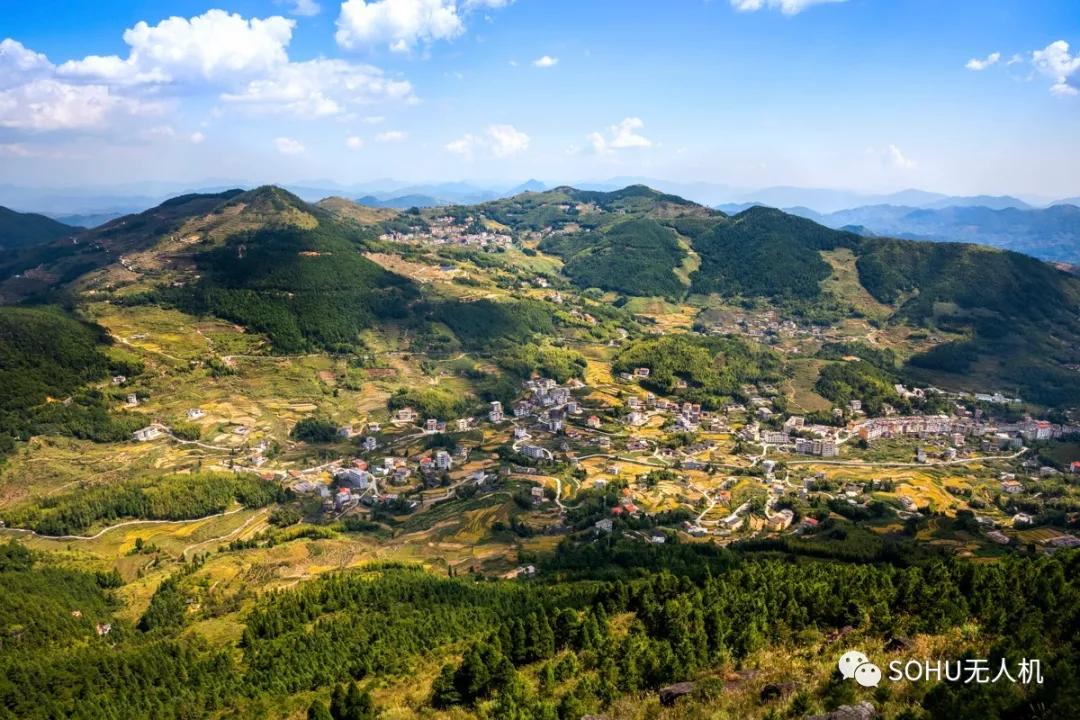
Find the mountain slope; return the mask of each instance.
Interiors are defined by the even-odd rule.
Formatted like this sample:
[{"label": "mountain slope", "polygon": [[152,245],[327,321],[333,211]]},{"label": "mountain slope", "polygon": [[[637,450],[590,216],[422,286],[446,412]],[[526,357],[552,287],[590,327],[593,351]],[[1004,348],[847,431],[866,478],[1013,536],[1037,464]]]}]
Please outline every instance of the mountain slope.
[{"label": "mountain slope", "polygon": [[106,377],[110,371],[134,372],[134,368],[119,368],[101,351],[107,343],[107,337],[101,328],[84,323],[54,308],[0,307],[0,403],[0,457],[12,450],[14,438],[26,439],[32,435],[44,433],[70,435],[83,438],[113,441],[123,439],[140,421],[129,418],[118,420],[109,413],[106,400],[97,391],[81,392],[82,385]]},{"label": "mountain slope", "polygon": [[578,286],[584,288],[593,287],[632,295],[680,297],[687,288],[674,274],[688,255],[673,230],[647,218],[625,220],[601,232],[551,236],[541,243],[540,249],[559,255],[566,261],[563,271]]},{"label": "mountain slope", "polygon": [[20,213],[0,206],[0,250],[7,250],[56,240],[70,236],[82,229],[56,221],[43,215],[31,213]]},{"label": "mountain slope", "polygon": [[726,221],[720,222],[693,239],[693,245],[701,257],[701,267],[693,277],[694,292],[757,296],[795,296],[809,299],[821,295],[820,283],[830,275],[829,265],[821,258],[820,251],[842,247],[853,248],[858,246],[859,238],[852,234],[831,230],[808,220],[769,208],[752,207]]},{"label": "mountain slope", "polygon": [[80,232],[71,237],[27,248],[0,259],[0,303],[15,302],[36,294],[44,293],[118,261],[122,254],[152,249],[161,241],[177,234],[187,221],[213,210],[242,191],[233,190],[214,194],[192,194],[179,196],[143,212],[122,217],[92,230]]},{"label": "mountain slope", "polygon": [[192,265],[181,280],[152,292],[150,298],[170,302],[189,313],[218,316],[266,333],[277,352],[300,352],[316,348],[346,349],[356,343],[357,334],[380,318],[401,316],[417,295],[410,282],[384,270],[363,256],[366,242],[374,238],[376,229],[336,219],[327,209],[309,204],[280,188],[265,187],[232,196],[199,221],[202,236],[189,247],[183,260]]}]

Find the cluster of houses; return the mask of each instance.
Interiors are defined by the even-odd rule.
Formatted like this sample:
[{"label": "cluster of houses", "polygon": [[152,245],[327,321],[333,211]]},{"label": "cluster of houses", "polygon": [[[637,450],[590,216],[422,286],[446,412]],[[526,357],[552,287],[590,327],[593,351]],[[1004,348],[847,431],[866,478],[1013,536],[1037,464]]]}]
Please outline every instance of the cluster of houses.
[{"label": "cluster of houses", "polygon": [[922,439],[938,436],[947,437],[955,447],[962,447],[970,437],[979,440],[984,450],[997,449],[1020,448],[1024,442],[1040,442],[1080,433],[1080,426],[1055,424],[1048,421],[1028,418],[1020,422],[1010,423],[988,421],[973,417],[955,417],[944,415],[921,415],[883,417],[868,419],[853,427],[859,437],[868,442],[901,437],[916,437]]},{"label": "cluster of houses", "polygon": [[509,247],[514,239],[509,234],[475,229],[475,219],[471,216],[465,218],[463,224],[459,224],[452,216],[443,216],[434,219],[425,231],[404,233],[396,231],[391,231],[380,236],[381,240],[401,243],[470,246],[488,250]]},{"label": "cluster of houses", "polygon": [[821,340],[830,339],[832,334],[829,327],[811,324],[801,324],[789,319],[781,319],[776,311],[771,311],[749,314],[738,313],[709,327],[710,334],[723,335],[736,334],[756,339],[779,338],[811,338]]}]

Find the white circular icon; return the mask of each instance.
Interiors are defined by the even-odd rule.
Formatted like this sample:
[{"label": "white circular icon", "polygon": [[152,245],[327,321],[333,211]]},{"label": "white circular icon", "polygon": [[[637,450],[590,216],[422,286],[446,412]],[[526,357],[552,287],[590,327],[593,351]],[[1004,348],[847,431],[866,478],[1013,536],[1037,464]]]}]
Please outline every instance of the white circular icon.
[{"label": "white circular icon", "polygon": [[880,668],[872,663],[866,662],[857,667],[855,673],[855,679],[861,686],[868,687],[876,687],[880,683],[882,675]]},{"label": "white circular icon", "polygon": [[869,662],[869,658],[861,652],[857,651],[848,651],[841,656],[838,665],[839,670],[845,679],[849,679],[853,678],[858,667]]}]

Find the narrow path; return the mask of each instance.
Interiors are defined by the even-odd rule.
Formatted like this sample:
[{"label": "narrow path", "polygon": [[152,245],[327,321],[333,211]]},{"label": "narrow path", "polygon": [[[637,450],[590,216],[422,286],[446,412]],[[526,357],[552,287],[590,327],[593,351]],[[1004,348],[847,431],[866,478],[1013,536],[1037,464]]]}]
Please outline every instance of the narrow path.
[{"label": "narrow path", "polygon": [[268,514],[269,510],[264,508],[247,520],[240,526],[230,532],[220,536],[202,541],[184,548],[181,552],[181,557],[186,559],[188,551],[201,546],[216,542],[220,542],[241,532],[245,529],[253,522],[263,516]]},{"label": "narrow path", "polygon": [[106,527],[94,535],[90,536],[68,535],[61,535],[57,536],[40,534],[32,530],[21,528],[7,528],[6,531],[21,533],[48,540],[65,541],[89,541],[98,539],[108,533],[120,528],[135,525],[159,525],[192,523],[227,516],[240,512],[246,509],[241,507],[236,509],[202,517],[182,520],[133,520]]}]

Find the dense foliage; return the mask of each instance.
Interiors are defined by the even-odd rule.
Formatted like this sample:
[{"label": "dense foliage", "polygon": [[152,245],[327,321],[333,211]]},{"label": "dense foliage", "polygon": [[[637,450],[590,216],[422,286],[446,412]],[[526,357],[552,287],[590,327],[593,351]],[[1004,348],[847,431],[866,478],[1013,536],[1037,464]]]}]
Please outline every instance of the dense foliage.
[{"label": "dense foliage", "polygon": [[[930,683],[908,690],[931,717],[989,720],[1009,718],[1037,703],[1050,717],[1067,717],[1080,692],[1080,679],[1073,669],[1080,658],[1075,626],[1080,622],[1079,554],[1073,551],[1038,559],[1016,556],[991,564],[914,557],[898,564],[854,564],[816,560],[789,561],[698,546],[655,547],[616,539],[611,544],[565,545],[543,566],[552,582],[486,583],[435,576],[419,569],[384,565],[313,581],[294,590],[263,596],[247,617],[238,660],[173,639],[180,598],[168,580],[155,596],[146,635],[121,636],[108,651],[99,643],[66,649],[0,650],[0,708],[15,717],[186,717],[237,704],[254,710],[264,701],[300,692],[332,689],[330,711],[373,707],[358,690],[342,689],[357,679],[407,677],[421,661],[440,656],[449,660],[432,685],[430,703],[435,706],[476,705],[491,717],[572,718],[599,711],[623,694],[646,691],[736,662],[763,648],[849,626],[873,638],[945,632],[961,624],[976,628],[987,658],[1039,657],[1048,681],[1039,686]],[[32,575],[45,595],[67,592],[40,575]],[[540,693],[518,675],[527,666],[539,672]],[[107,612],[108,600],[89,585],[85,591]],[[37,570],[14,569],[0,571],[7,578]],[[829,685],[817,689],[829,701]]]},{"label": "dense foliage", "polygon": [[503,344],[524,342],[536,334],[549,335],[554,331],[554,322],[549,308],[543,303],[531,300],[500,302],[484,299],[470,302],[450,301],[438,304],[431,310],[432,319],[447,325],[466,348],[488,351]]},{"label": "dense foliage", "polygon": [[162,289],[162,297],[190,313],[215,315],[243,324],[268,336],[278,352],[293,353],[313,349],[350,349],[356,342],[358,333],[381,318],[403,317],[417,293],[407,280],[387,272],[361,255],[364,238],[356,229],[323,217],[316,228],[306,229],[292,225],[271,226],[231,236],[222,246],[201,253],[195,258],[204,277],[194,287]]},{"label": "dense foliage", "polygon": [[860,400],[864,411],[869,415],[876,416],[884,413],[884,405],[889,404],[895,407],[901,403],[901,399],[894,388],[896,377],[883,369],[864,361],[834,363],[826,366],[822,369],[814,387],[819,394],[840,406],[845,406],[853,400]]},{"label": "dense foliage", "polygon": [[661,394],[679,396],[715,409],[735,397],[742,397],[741,385],[750,383],[779,381],[783,376],[783,364],[779,357],[771,351],[735,338],[727,338],[679,335],[668,335],[633,342],[626,346],[614,360],[613,369],[617,372],[631,372],[639,367],[650,368],[649,377],[641,383]]},{"label": "dense foliage", "polygon": [[528,344],[508,348],[497,356],[498,365],[519,378],[528,378],[534,374],[564,383],[573,378],[583,379],[587,362],[583,355],[575,350],[547,344]]},{"label": "dense foliage", "polygon": [[389,408],[393,410],[411,407],[417,412],[422,420],[432,418],[448,421],[465,415],[473,403],[469,398],[446,388],[436,387],[404,388],[400,389],[391,396],[388,402]]},{"label": "dense foliage", "polygon": [[719,222],[696,237],[693,244],[701,259],[700,269],[692,276],[694,292],[732,295],[815,298],[821,295],[820,283],[830,274],[829,265],[821,258],[820,251],[859,245],[859,236],[829,229],[807,220],[768,208],[753,207],[728,220]]},{"label": "dense foliage", "polygon": [[66,535],[84,531],[96,523],[109,522],[121,519],[180,520],[199,518],[225,511],[236,501],[249,508],[263,507],[273,502],[286,499],[286,492],[277,484],[252,475],[225,473],[190,473],[164,476],[129,482],[118,486],[91,486],[72,493],[54,495],[39,501],[33,506],[13,511],[8,517],[13,524],[31,527],[37,532],[46,535]]},{"label": "dense foliage", "polygon": [[290,432],[290,438],[306,442],[326,443],[333,442],[338,439],[337,431],[338,427],[329,419],[320,415],[313,415],[300,419]]},{"label": "dense foliage", "polygon": [[953,243],[928,243],[869,239],[856,261],[861,283],[882,302],[903,302],[897,316],[912,322],[967,334],[970,339],[939,346],[912,359],[911,365],[918,369],[956,373],[968,372],[980,357],[990,361],[979,364],[987,379],[1004,389],[1015,391],[1026,399],[1050,405],[1073,405],[1080,401],[1080,387],[1075,373],[1062,366],[1080,360],[1076,349],[1080,334],[1080,280],[1033,258],[1011,252]]},{"label": "dense foliage", "polygon": [[0,456],[12,449],[14,439],[26,439],[37,434],[61,434],[99,441],[114,441],[124,439],[144,422],[134,417],[117,416],[109,413],[109,400],[101,392],[82,390],[86,383],[103,379],[111,372],[137,372],[136,368],[108,358],[103,351],[108,339],[101,328],[81,322],[54,308],[0,307]]},{"label": "dense foliage", "polygon": [[687,289],[674,273],[686,257],[686,253],[672,230],[651,219],[636,219],[621,222],[601,233],[584,234],[572,237],[551,236],[541,243],[540,249],[561,255],[567,261],[563,271],[581,288],[595,287],[631,295],[678,297]]}]

